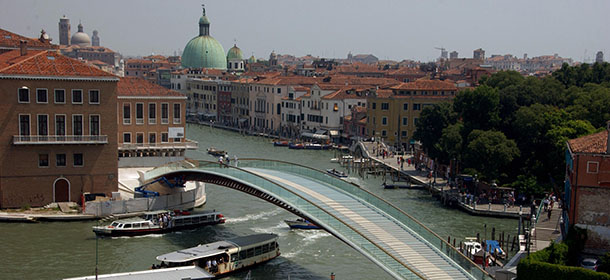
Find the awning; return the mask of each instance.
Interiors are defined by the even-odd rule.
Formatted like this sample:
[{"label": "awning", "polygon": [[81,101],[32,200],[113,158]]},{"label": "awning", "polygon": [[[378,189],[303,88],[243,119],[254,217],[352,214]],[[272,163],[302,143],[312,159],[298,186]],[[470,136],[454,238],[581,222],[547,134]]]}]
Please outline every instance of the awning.
[{"label": "awning", "polygon": [[320,135],[326,134],[327,131],[325,130],[319,129],[321,130],[315,130],[317,131],[313,134],[322,134]]},{"label": "awning", "polygon": [[301,135],[301,137],[311,138],[315,139],[328,140],[330,137],[327,135],[320,134],[316,133],[306,132],[302,132]]},{"label": "awning", "polygon": [[246,118],[241,118],[237,121],[240,123],[242,123],[248,121],[248,119]]},{"label": "awning", "polygon": [[335,137],[339,136],[339,131],[335,130],[330,130],[329,133],[330,131],[330,135],[331,137]]}]

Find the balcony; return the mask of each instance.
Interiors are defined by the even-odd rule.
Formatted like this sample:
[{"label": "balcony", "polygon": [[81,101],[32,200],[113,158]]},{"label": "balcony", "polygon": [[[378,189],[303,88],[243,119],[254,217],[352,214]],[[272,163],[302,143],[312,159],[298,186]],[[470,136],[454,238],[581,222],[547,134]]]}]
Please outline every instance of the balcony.
[{"label": "balcony", "polygon": [[62,145],[85,144],[108,144],[108,135],[13,135],[13,145],[54,145],[58,144]]},{"label": "balcony", "polygon": [[188,139],[184,139],[184,142],[174,143],[176,142],[168,143],[170,142],[164,143],[125,143],[119,144],[118,150],[194,150],[198,149],[198,142]]}]

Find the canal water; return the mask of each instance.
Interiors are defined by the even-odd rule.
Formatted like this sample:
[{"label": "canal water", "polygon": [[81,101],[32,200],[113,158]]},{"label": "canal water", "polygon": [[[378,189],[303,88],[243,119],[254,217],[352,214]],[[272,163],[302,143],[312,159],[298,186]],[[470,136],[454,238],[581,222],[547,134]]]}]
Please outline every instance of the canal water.
[{"label": "canal water", "polygon": [[[356,251],[324,231],[290,231],[282,220],[297,218],[294,215],[274,205],[237,191],[218,186],[207,184],[207,205],[194,211],[217,209],[227,217],[226,224],[180,232],[140,237],[104,238],[97,240],[97,261],[100,274],[148,269],[155,261],[156,256],[168,252],[233,237],[257,233],[278,233],[281,256],[265,264],[251,269],[251,279],[328,279],[333,272],[337,279],[391,279],[390,276]],[[98,222],[65,222],[67,223],[0,224],[0,247],[2,254],[0,261],[0,279],[57,279],[95,274],[96,261],[96,238],[90,228]],[[517,233],[517,221],[513,219],[501,219],[471,216],[458,210],[444,207],[424,190],[386,190],[381,187],[382,177],[354,178],[349,179],[396,205],[444,238],[448,236],[460,238],[474,236],[479,232],[483,238],[486,224],[488,238],[493,226],[498,233],[503,231],[513,236]],[[199,151],[188,151],[188,156],[195,159],[216,160],[205,152],[209,146],[228,151],[232,160],[234,154],[241,158],[268,158],[298,163],[320,169],[333,168],[343,170],[337,163],[331,163],[330,159],[335,155],[335,151],[290,150],[284,147],[274,147],[269,139],[243,135],[233,132],[197,125],[187,125],[187,137],[199,142]],[[247,275],[248,270],[231,275],[225,279],[242,279]]]}]

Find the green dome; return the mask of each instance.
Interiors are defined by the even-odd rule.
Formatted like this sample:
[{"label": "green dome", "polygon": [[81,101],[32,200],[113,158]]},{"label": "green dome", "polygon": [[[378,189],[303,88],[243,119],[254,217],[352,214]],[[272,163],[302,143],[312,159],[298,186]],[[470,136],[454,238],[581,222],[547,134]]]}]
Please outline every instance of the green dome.
[{"label": "green dome", "polygon": [[188,68],[209,68],[226,70],[227,65],[227,61],[224,54],[224,49],[218,41],[211,36],[207,35],[208,36],[199,36],[190,40],[187,44],[182,55],[181,61],[183,67]]},{"label": "green dome", "polygon": [[257,61],[255,57],[254,56],[253,54],[249,59],[249,63],[256,63]]},{"label": "green dome", "polygon": [[228,61],[239,60],[243,60],[242,51],[235,45],[230,49],[229,50],[227,55],[227,59]]}]

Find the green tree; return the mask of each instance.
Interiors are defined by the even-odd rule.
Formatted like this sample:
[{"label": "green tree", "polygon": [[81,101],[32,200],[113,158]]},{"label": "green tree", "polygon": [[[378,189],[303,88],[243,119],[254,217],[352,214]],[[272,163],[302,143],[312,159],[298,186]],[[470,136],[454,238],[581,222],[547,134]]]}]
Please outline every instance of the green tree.
[{"label": "green tree", "polygon": [[504,172],[503,169],[515,158],[519,155],[519,151],[514,141],[507,138],[502,132],[496,131],[473,130],[468,137],[468,143],[464,155],[467,166],[474,168],[482,174],[482,179],[492,180],[499,179]]},{"label": "green tree", "polygon": [[509,86],[519,84],[523,82],[525,78],[519,73],[515,71],[500,71],[490,76],[485,76],[481,78],[480,83],[482,85],[486,85],[493,88],[502,89]]},{"label": "green tree", "polygon": [[468,133],[476,129],[483,130],[495,129],[500,122],[499,110],[500,98],[497,89],[484,85],[472,90],[468,90],[458,93],[454,101],[453,107],[455,111],[464,123],[465,132]]},{"label": "green tree", "polygon": [[450,125],[442,130],[442,135],[440,138],[438,145],[438,149],[448,156],[449,159],[454,159],[461,160],[463,140],[461,133],[462,133],[463,125],[460,121],[458,123]]},{"label": "green tree", "polygon": [[424,108],[421,113],[417,123],[413,138],[422,142],[425,151],[433,158],[438,158],[444,161],[445,160],[443,153],[438,148],[438,141],[442,135],[443,129],[447,127],[450,123],[454,123],[456,120],[455,114],[450,103],[443,102]]}]

